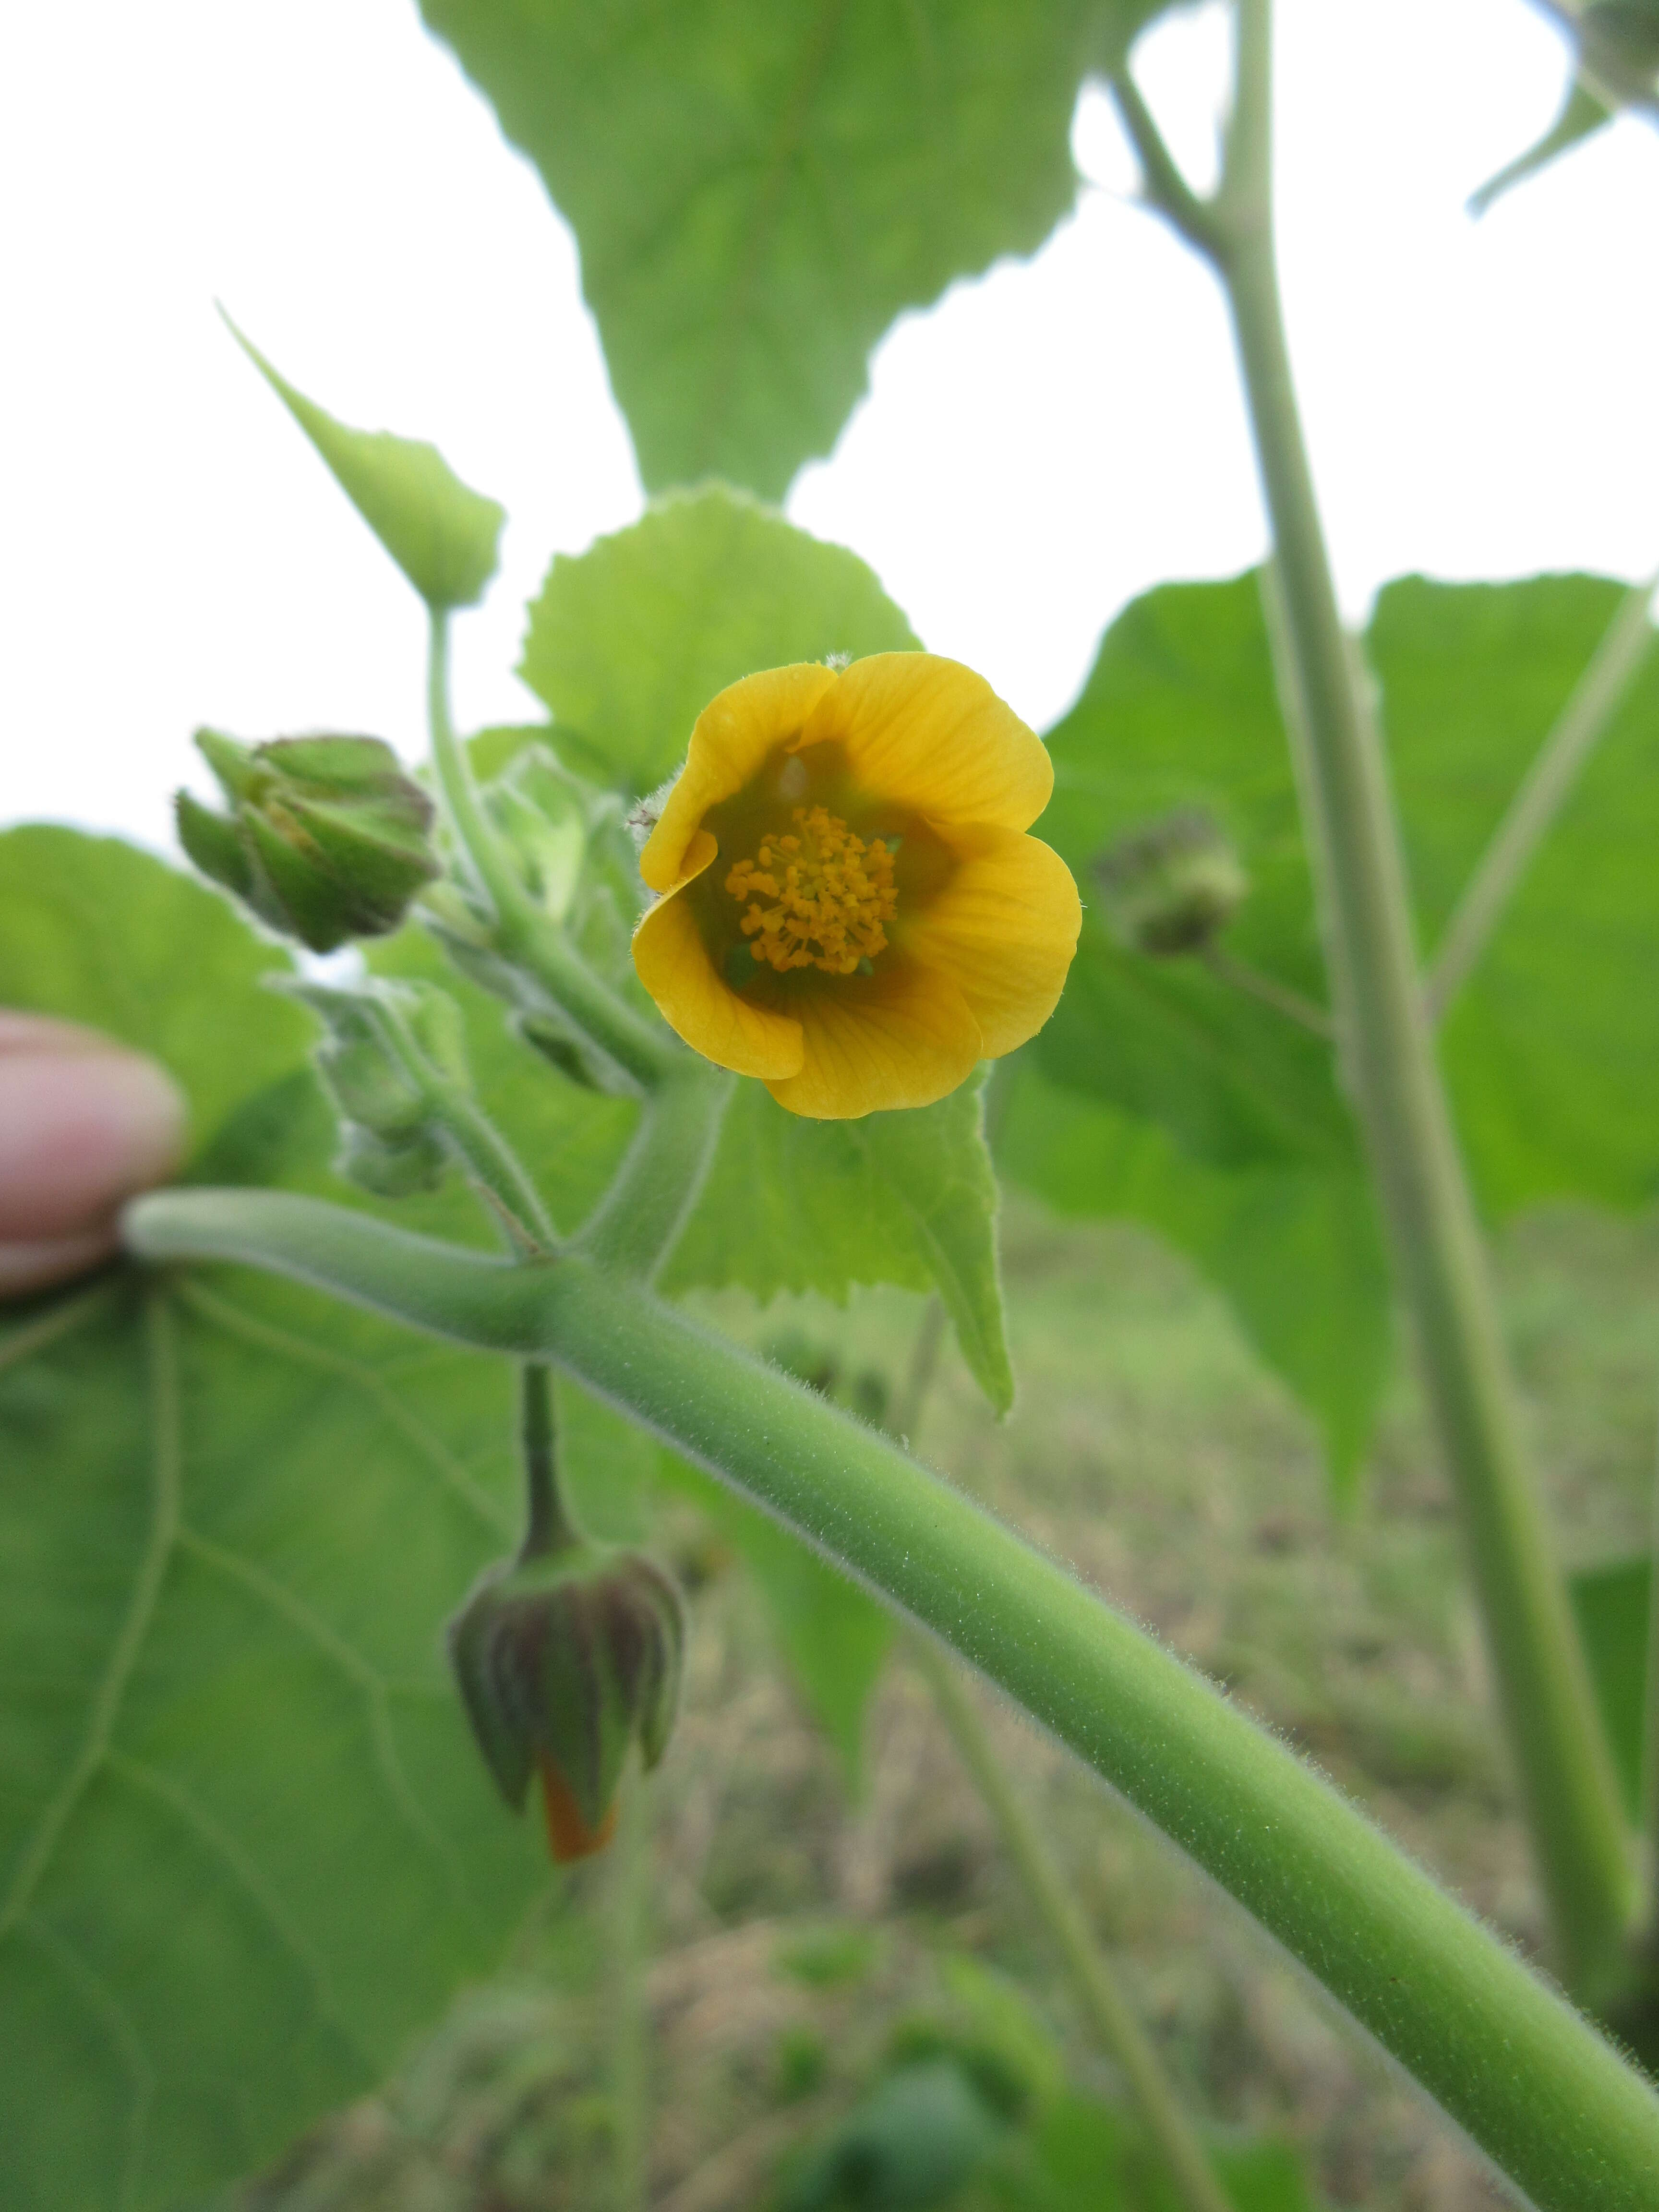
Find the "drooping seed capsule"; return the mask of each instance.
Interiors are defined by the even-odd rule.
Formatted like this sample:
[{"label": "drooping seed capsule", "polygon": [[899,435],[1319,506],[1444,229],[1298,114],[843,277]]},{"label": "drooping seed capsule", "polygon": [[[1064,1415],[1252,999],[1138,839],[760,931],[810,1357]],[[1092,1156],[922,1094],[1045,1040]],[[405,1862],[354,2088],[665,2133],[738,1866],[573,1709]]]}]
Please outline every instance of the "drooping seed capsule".
[{"label": "drooping seed capsule", "polygon": [[219,816],[182,791],[175,798],[179,840],[196,866],[246,902],[266,925],[323,952],[352,938],[383,934],[399,926],[412,899],[440,871],[428,842],[434,809],[425,793],[403,772],[395,752],[379,739],[348,735],[276,739],[251,748],[204,729],[195,738],[224,793],[231,811]]},{"label": "drooping seed capsule", "polygon": [[1095,862],[1094,872],[1112,932],[1125,946],[1149,956],[1168,957],[1204,950],[1231,921],[1250,887],[1231,839],[1201,808],[1182,808],[1115,842]]},{"label": "drooping seed capsule", "polygon": [[504,1798],[515,1810],[522,1808],[532,1773],[540,1781],[551,1856],[562,1863],[603,1849],[614,1825],[616,1792],[629,1747],[636,1742],[647,1770],[660,1759],[677,1712],[684,1635],[682,1601],[668,1576],[643,1553],[583,1542],[490,1570],[449,1628],[449,1653],[477,1741]]}]

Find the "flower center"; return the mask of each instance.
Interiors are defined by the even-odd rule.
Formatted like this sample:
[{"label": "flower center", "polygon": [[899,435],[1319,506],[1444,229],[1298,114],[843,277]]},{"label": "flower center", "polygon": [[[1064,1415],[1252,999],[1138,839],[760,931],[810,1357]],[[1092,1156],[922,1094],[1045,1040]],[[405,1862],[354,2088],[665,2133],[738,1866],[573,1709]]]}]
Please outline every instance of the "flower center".
[{"label": "flower center", "polygon": [[793,810],[792,832],[763,836],[756,859],[737,861],[725,878],[725,889],[735,900],[748,902],[740,926],[752,957],[780,972],[811,966],[830,974],[850,975],[887,947],[886,925],[896,915],[893,854],[887,840],[879,837],[867,844],[822,805]]}]

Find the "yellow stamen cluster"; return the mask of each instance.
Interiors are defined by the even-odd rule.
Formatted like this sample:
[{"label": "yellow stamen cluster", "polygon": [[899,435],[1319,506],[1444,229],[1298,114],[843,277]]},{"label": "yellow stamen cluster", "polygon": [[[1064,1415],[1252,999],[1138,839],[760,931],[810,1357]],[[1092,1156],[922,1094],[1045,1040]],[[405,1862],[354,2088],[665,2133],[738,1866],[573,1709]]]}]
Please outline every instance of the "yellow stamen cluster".
[{"label": "yellow stamen cluster", "polygon": [[897,912],[892,854],[883,838],[866,843],[822,805],[793,810],[794,833],[763,836],[756,859],[738,861],[726,877],[725,890],[736,899],[750,901],[740,923],[754,957],[781,972],[812,965],[830,974],[848,975],[887,947],[885,925]]}]

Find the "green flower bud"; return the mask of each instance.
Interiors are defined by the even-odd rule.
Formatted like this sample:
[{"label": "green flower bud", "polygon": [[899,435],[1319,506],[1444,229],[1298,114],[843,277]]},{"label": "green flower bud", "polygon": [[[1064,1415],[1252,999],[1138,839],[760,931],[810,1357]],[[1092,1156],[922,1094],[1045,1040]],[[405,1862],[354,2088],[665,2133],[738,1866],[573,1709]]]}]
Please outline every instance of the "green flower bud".
[{"label": "green flower bud", "polygon": [[1127,947],[1153,957],[1171,957],[1204,950],[1231,920],[1249,892],[1249,882],[1231,841],[1206,811],[1185,807],[1115,842],[1096,861],[1094,872],[1114,933]]},{"label": "green flower bud", "polygon": [[562,1863],[604,1848],[614,1826],[616,1793],[629,1746],[637,1741],[645,1767],[654,1767],[666,1745],[678,1707],[684,1631],[682,1601],[670,1577],[644,1554],[580,1541],[490,1569],[449,1628],[449,1653],[477,1741],[505,1800],[521,1810],[532,1772],[540,1779],[551,1856]]},{"label": "green flower bud", "polygon": [[1578,16],[1576,27],[1583,64],[1595,76],[1599,88],[1621,103],[1652,106],[1659,77],[1659,0],[1594,0]]},{"label": "green flower bud", "polygon": [[351,938],[386,933],[399,926],[412,898],[440,872],[428,841],[434,810],[425,793],[404,774],[392,749],[372,738],[332,736],[280,739],[249,748],[205,729],[195,739],[231,806],[229,816],[218,816],[181,791],[174,800],[180,842],[198,869],[245,902],[266,925],[323,952]]},{"label": "green flower bud", "polygon": [[310,1006],[324,1021],[324,1033],[313,1053],[314,1064],[343,1126],[343,1147],[335,1166],[343,1177],[380,1196],[399,1197],[438,1188],[452,1159],[429,1087],[434,1078],[468,1088],[461,1012],[448,994],[432,986],[374,980],[346,990],[285,976],[276,987]]}]

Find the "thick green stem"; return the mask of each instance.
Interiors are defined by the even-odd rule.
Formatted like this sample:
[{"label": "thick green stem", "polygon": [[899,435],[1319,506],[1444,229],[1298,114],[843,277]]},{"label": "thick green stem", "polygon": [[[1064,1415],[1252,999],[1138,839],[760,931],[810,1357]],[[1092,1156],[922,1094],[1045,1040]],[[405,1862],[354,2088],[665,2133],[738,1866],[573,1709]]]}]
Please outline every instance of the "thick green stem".
[{"label": "thick green stem", "polygon": [[[1343,1069],[1364,1127],[1399,1284],[1413,1322],[1430,1407],[1455,1487],[1506,1725],[1565,1978],[1578,1992],[1599,1999],[1618,1976],[1633,1890],[1616,1782],[1528,1458],[1479,1227],[1422,1004],[1401,849],[1378,738],[1338,607],[1294,392],[1279,298],[1271,215],[1271,0],[1238,0],[1238,68],[1235,114],[1223,185],[1201,237],[1228,292],[1273,541],[1280,684],[1294,744],[1327,935]],[[1168,212],[1193,234],[1179,200]]]},{"label": "thick green stem", "polygon": [[954,1665],[939,1645],[917,1638],[910,1654],[927,1680],[958,1753],[998,1830],[1000,1838],[1033,1908],[1060,1957],[1089,2027],[1121,2069],[1143,2124],[1160,2154],[1184,2212],[1231,2212],[1231,2206],[1176,2095],[1156,2051],[1126,2001],[1023,1800],[1011,1781]]},{"label": "thick green stem", "polygon": [[494,948],[502,958],[531,974],[593,1052],[629,1087],[648,1093],[678,1070],[688,1057],[667,1031],[638,1015],[595,976],[526,892],[508,852],[485,813],[464,748],[454,732],[448,703],[447,617],[435,609],[431,617],[428,674],[428,711],[434,765],[447,816],[477,888],[494,911]]},{"label": "thick green stem", "polygon": [[688,1055],[681,1067],[645,1101],[640,1126],[614,1181],[576,1240],[576,1248],[606,1267],[649,1283],[672,1249],[702,1188],[733,1086],[731,1076]]},{"label": "thick green stem", "polygon": [[409,1236],[363,1214],[282,1194],[177,1189],[135,1201],[124,1218],[129,1249],[153,1261],[221,1260],[269,1268],[453,1340],[562,1366],[600,1396],[761,1505],[987,1674],[1146,1815],[1299,1959],[1545,2212],[1650,2212],[1659,2160],[1659,2100],[1589,2026],[1310,1769],[1146,1635],[894,1444],[629,1282],[575,1257],[518,1265]]}]

